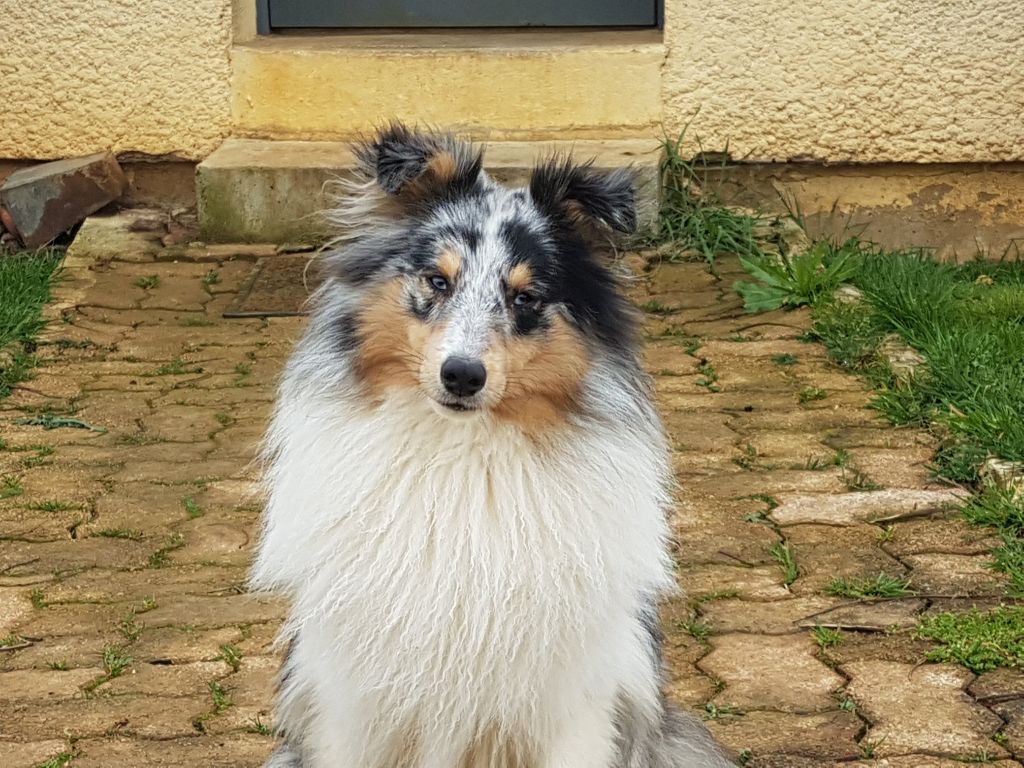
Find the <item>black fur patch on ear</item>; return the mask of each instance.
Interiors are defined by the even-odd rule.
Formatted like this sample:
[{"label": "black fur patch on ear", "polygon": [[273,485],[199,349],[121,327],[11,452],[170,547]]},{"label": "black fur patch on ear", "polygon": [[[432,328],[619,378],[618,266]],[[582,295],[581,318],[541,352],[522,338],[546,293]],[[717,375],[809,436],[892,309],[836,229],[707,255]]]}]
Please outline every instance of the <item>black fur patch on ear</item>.
[{"label": "black fur patch on ear", "polygon": [[411,201],[453,196],[470,191],[478,181],[482,168],[482,150],[444,133],[417,132],[397,121],[381,129],[373,139],[361,145],[357,150],[357,156],[367,173],[372,176],[387,194]]},{"label": "black fur patch on ear", "polygon": [[591,161],[577,165],[567,158],[554,157],[535,168],[531,176],[529,188],[533,201],[549,214],[575,220],[583,218],[601,222],[615,230],[626,233],[636,232],[637,227],[635,175],[631,169],[621,169],[609,172],[594,171]]}]

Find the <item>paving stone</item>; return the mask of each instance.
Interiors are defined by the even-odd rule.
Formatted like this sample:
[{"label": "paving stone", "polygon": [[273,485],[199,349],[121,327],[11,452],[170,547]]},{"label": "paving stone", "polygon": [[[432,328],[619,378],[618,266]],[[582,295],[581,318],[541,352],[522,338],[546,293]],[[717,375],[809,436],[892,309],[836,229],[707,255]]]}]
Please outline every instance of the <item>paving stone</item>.
[{"label": "paving stone", "polygon": [[782,583],[782,576],[780,570],[774,566],[747,567],[715,564],[705,564],[679,568],[678,575],[679,583],[685,594],[694,599],[711,594],[719,594],[723,592],[735,592],[738,596],[758,600],[776,600],[789,598],[791,594]]},{"label": "paving stone", "polygon": [[886,488],[916,488],[941,487],[933,481],[930,468],[934,455],[934,450],[929,446],[917,446],[910,448],[862,448],[851,451],[850,464],[865,473],[872,481]]},{"label": "paving stone", "polygon": [[823,444],[819,433],[772,431],[753,434],[745,439],[745,444],[751,446],[756,451],[759,461],[775,464],[784,464],[796,470],[819,465],[828,467],[835,459],[836,451]]},{"label": "paving stone", "polygon": [[893,555],[901,558],[911,555],[941,553],[963,555],[980,555],[988,553],[1000,544],[1001,540],[991,529],[970,525],[960,517],[952,517],[947,519],[916,519],[898,523],[893,526],[893,533],[884,544],[884,548]]},{"label": "paving stone", "polygon": [[137,694],[159,696],[167,694],[201,696],[208,693],[208,682],[221,680],[231,673],[231,667],[220,661],[201,661],[187,664],[168,664],[136,663],[125,674],[106,683],[95,690],[98,695],[114,695]]},{"label": "paving stone", "polygon": [[769,601],[760,601],[736,599],[718,599],[701,604],[701,619],[717,633],[739,632],[761,634],[790,634],[802,630],[801,624],[805,619],[840,603],[840,599],[820,596],[808,596]]},{"label": "paving stone", "polygon": [[19,624],[22,619],[31,613],[33,609],[25,588],[19,587],[0,587],[0,637],[5,637],[13,633],[14,627]]},{"label": "paving stone", "polygon": [[832,693],[842,687],[845,681],[816,658],[817,646],[808,635],[766,635],[730,634],[710,637],[712,651],[699,662],[698,667],[724,684],[724,689],[713,699],[717,704],[736,706],[744,710],[772,710],[797,713],[821,712],[836,708]]},{"label": "paving stone", "polygon": [[253,633],[244,631],[239,627],[231,626],[205,630],[185,626],[144,627],[141,637],[132,648],[133,657],[140,663],[186,665],[198,662],[214,662],[220,657],[222,645],[229,644],[239,647],[244,653],[250,651],[250,647],[246,647],[245,642]]},{"label": "paving stone", "polygon": [[83,157],[45,163],[10,173],[0,187],[0,201],[9,211],[24,245],[31,249],[45,245],[62,233],[108,203],[120,197],[127,183],[123,172],[112,153],[99,153]]},{"label": "paving stone", "polygon": [[1005,756],[1005,752],[992,741],[991,737],[1002,724],[1000,718],[974,702],[962,691],[974,676],[962,668],[947,664],[911,665],[880,661],[865,661],[844,664],[842,670],[851,678],[847,690],[871,725],[864,739],[877,745],[876,754],[888,756],[917,752],[966,757],[984,752],[997,757]]},{"label": "paving stone", "polygon": [[700,363],[697,358],[684,354],[679,343],[667,342],[652,342],[644,347],[644,364],[646,369],[655,376],[669,375],[674,376],[693,375],[697,374]]},{"label": "paving stone", "polygon": [[921,554],[905,556],[904,561],[912,570],[915,588],[925,593],[951,595],[1002,595],[1005,591],[1007,581],[1005,575],[995,572],[992,568],[993,560],[989,555],[976,556],[952,554]]},{"label": "paving stone", "polygon": [[7,707],[16,701],[46,700],[51,701],[82,696],[81,686],[103,674],[102,668],[98,666],[91,669],[78,669],[63,671],[41,670],[35,669],[0,672],[0,706]]},{"label": "paving stone", "polygon": [[795,525],[803,523],[819,523],[829,525],[855,525],[866,522],[894,521],[911,516],[921,516],[958,506],[963,492],[944,490],[885,489],[887,490],[852,492],[828,497],[817,495],[783,495],[780,506],[770,513],[771,519],[781,526]]},{"label": "paving stone", "polygon": [[5,709],[4,733],[17,740],[62,738],[69,724],[73,722],[75,735],[81,738],[98,737],[113,733],[131,734],[143,739],[168,739],[194,736],[196,732],[192,724],[194,717],[209,709],[209,695],[201,697],[152,696],[126,696],[73,699],[53,701],[16,702]]},{"label": "paving stone", "polygon": [[860,752],[856,739],[863,725],[853,712],[836,711],[820,714],[799,714],[754,711],[740,717],[719,719],[706,723],[714,735],[737,751],[749,749],[756,758],[772,755],[785,755],[784,761],[775,764],[789,768],[800,765],[800,759],[814,760],[806,765],[820,767],[824,759],[845,759],[859,756]]},{"label": "paving stone", "polygon": [[851,630],[886,631],[896,628],[907,628],[915,626],[921,613],[927,604],[923,599],[908,598],[895,600],[881,600],[876,602],[843,600],[840,605],[820,613],[812,618],[806,618],[801,626],[808,628],[819,626]]},{"label": "paving stone", "polygon": [[714,418],[683,413],[668,413],[665,419],[665,425],[673,445],[682,446],[687,450],[703,452],[731,452],[738,435],[726,426],[725,417]]},{"label": "paving stone", "polygon": [[969,685],[968,689],[972,696],[983,703],[989,699],[1002,699],[1015,698],[1024,699],[1024,669],[998,668],[981,674]]},{"label": "paving stone", "polygon": [[199,736],[194,733],[186,737],[160,741],[147,741],[120,737],[79,741],[76,745],[78,754],[74,761],[74,768],[109,768],[113,766],[144,766],[156,768],[194,768],[199,765],[214,768],[259,768],[276,745],[272,738],[255,734],[240,734]]},{"label": "paving stone", "polygon": [[847,527],[819,525],[793,525],[785,528],[784,534],[792,549],[801,572],[799,577],[790,587],[795,594],[810,594],[823,592],[835,577],[872,577],[880,573],[898,576],[904,574],[905,568],[881,548],[879,538],[880,529],[867,525],[854,525]]},{"label": "paving stone", "polygon": [[1006,722],[1005,726],[1001,729],[1007,740],[1006,747],[1014,756],[1024,755],[1024,698],[1017,698],[1012,700],[995,703],[991,705],[992,710]]},{"label": "paving stone", "polygon": [[82,224],[68,250],[68,256],[85,261],[101,261],[115,259],[122,261],[150,261],[162,246],[160,239],[162,231],[140,231],[136,225],[139,220],[147,216],[167,218],[166,213],[154,210],[148,211],[129,209],[115,214],[89,216]]},{"label": "paving stone", "polygon": [[151,627],[172,626],[211,628],[282,620],[285,615],[285,606],[282,600],[265,596],[243,595],[225,595],[217,597],[207,596],[183,597],[179,600],[168,600],[146,614],[146,624]]},{"label": "paving stone", "polygon": [[[964,768],[964,761],[947,759],[924,754],[917,754],[883,758],[876,760],[849,762],[843,764],[843,768]],[[984,764],[996,768],[1020,768],[1021,763],[1010,760],[990,760],[980,761]],[[974,758],[979,758],[980,754]]]},{"label": "paving stone", "polygon": [[66,752],[68,748],[67,742],[61,739],[53,739],[44,741],[10,742],[2,739],[2,729],[0,729],[0,764],[8,768],[35,768]]}]

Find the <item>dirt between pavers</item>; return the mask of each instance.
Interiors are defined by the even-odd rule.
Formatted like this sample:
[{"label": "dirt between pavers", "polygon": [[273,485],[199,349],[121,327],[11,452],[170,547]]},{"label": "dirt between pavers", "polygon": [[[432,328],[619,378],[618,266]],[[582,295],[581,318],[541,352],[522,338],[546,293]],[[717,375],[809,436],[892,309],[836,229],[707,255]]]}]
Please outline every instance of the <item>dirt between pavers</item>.
[{"label": "dirt between pavers", "polygon": [[[0,500],[0,637],[16,647],[0,651],[0,765],[30,768],[67,752],[77,766],[259,766],[272,748],[270,708],[276,662],[272,639],[285,611],[282,602],[246,595],[245,578],[260,507],[253,491],[252,453],[269,415],[275,377],[304,324],[301,318],[229,321],[219,317],[248,270],[225,248],[200,263],[153,261],[68,262],[68,281],[58,285],[36,379],[0,405],[7,450],[0,453],[4,474],[16,476],[19,492]],[[957,599],[990,596],[1000,583],[984,566],[987,548],[948,513],[920,462],[934,446],[926,433],[892,429],[878,418],[861,383],[827,363],[822,347],[799,340],[811,323],[806,312],[745,315],[728,286],[698,264],[662,264],[634,284],[633,299],[658,301],[658,315],[648,317],[646,359],[672,441],[679,491],[673,522],[682,595],[664,607],[669,695],[704,715],[717,736],[756,766],[943,766],[983,750],[1001,766],[1017,765],[992,737],[1004,716],[1020,722],[1011,692],[1022,677],[970,688],[974,676],[954,668],[919,664],[928,645],[905,631],[929,605],[929,597],[861,603],[825,594],[831,578],[875,577],[877,569],[922,580]],[[72,412],[91,429],[44,429],[14,424],[29,414]],[[816,623],[848,628],[840,645],[822,650],[810,633]],[[788,579],[771,547],[788,540],[800,572]],[[799,392],[815,385],[826,398],[801,405]],[[724,259],[721,274],[736,275],[734,260]],[[936,507],[920,514],[922,498]]]}]

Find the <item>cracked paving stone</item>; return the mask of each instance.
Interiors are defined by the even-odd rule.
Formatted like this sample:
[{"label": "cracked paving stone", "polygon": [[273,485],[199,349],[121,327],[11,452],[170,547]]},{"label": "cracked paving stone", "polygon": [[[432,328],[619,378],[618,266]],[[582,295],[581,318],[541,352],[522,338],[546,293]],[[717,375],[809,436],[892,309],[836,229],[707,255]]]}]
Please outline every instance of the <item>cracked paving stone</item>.
[{"label": "cracked paving stone", "polygon": [[11,707],[12,702],[44,699],[48,701],[81,697],[81,687],[103,674],[103,669],[98,666],[91,669],[87,668],[62,671],[27,669],[0,672],[0,707]]},{"label": "cracked paving stone", "polygon": [[921,554],[904,557],[904,561],[912,570],[914,588],[924,593],[950,595],[1000,595],[1005,592],[1007,581],[1005,575],[995,572],[992,568],[993,560],[989,555],[975,556],[952,554]]},{"label": "cracked paving stone", "polygon": [[904,567],[879,546],[879,529],[873,526],[859,525],[841,528],[822,525],[795,525],[785,528],[785,536],[795,554],[797,563],[801,570],[801,575],[790,587],[795,594],[807,594],[824,592],[832,579],[838,576],[855,576],[872,577],[880,572],[898,577],[905,571]]},{"label": "cracked paving stone", "polygon": [[973,701],[963,690],[974,677],[969,671],[949,664],[916,665],[882,661],[861,661],[842,664],[842,670],[851,678],[846,693],[856,701],[859,711],[871,723],[864,740],[877,745],[877,754],[886,756],[917,752],[965,757],[985,752],[994,756],[1005,756],[1005,752],[990,738],[1003,724],[999,717]]},{"label": "cracked paving stone", "polygon": [[702,620],[718,633],[790,634],[802,630],[801,624],[806,618],[838,605],[839,599],[820,596],[806,596],[765,602],[735,599],[719,599],[703,603],[700,608]]},{"label": "cracked paving stone", "polygon": [[784,496],[780,505],[770,513],[771,519],[779,525],[784,526],[811,523],[842,526],[856,525],[860,523],[893,520],[916,515],[922,515],[956,507],[961,501],[964,492],[948,490],[889,489],[885,490],[853,492],[830,496],[814,495],[800,495]]},{"label": "cracked paving stone", "polygon": [[91,739],[78,742],[76,746],[78,753],[73,764],[75,768],[109,768],[113,766],[145,766],[155,768],[194,768],[199,765],[208,768],[259,768],[277,744],[273,738],[256,734],[242,734],[197,736],[194,731],[190,737],[159,741],[144,741],[122,738]]},{"label": "cracked paving stone", "polygon": [[743,710],[772,710],[795,713],[813,713],[835,709],[836,703],[831,694],[843,686],[845,680],[816,658],[817,646],[808,634],[778,636],[768,635],[729,634],[708,638],[713,650],[697,663],[700,669],[723,683],[725,689],[714,698],[715,704],[735,706]]},{"label": "cracked paving stone", "polygon": [[[804,715],[779,712],[750,712],[739,717],[727,717],[709,722],[708,726],[718,738],[741,749],[749,749],[754,756],[785,755],[787,759],[804,757],[816,760],[814,765],[821,766],[820,759],[844,759],[860,756],[856,739],[864,724],[851,712],[835,711],[821,714]],[[790,766],[794,761],[777,764]]]}]

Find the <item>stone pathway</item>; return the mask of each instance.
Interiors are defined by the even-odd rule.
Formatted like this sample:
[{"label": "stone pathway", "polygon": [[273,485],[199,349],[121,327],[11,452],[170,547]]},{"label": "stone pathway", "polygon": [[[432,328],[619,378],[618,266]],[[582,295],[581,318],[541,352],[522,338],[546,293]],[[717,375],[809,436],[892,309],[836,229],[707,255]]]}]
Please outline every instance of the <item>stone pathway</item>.
[{"label": "stone pathway", "polygon": [[[11,768],[61,765],[59,756],[74,755],[73,766],[258,766],[271,748],[269,705],[277,661],[271,641],[284,612],[279,602],[245,594],[244,585],[258,512],[250,461],[269,412],[277,373],[303,320],[224,320],[220,317],[260,249],[219,249],[196,253],[201,261],[159,262],[162,254],[126,252],[123,260],[93,265],[87,256],[70,259],[41,351],[45,364],[33,382],[0,405],[0,743],[0,765]],[[1024,755],[1024,675],[1007,670],[976,677],[956,666],[920,664],[927,646],[906,631],[922,612],[990,602],[1002,585],[985,566],[991,541],[944,513],[952,494],[929,483],[927,463],[933,448],[924,434],[891,428],[878,421],[859,382],[829,366],[820,347],[799,341],[809,322],[802,312],[747,317],[729,289],[738,267],[724,260],[718,281],[701,264],[664,265],[634,291],[649,310],[647,358],[674,446],[681,489],[675,519],[680,583],[687,594],[665,607],[672,697],[705,714],[719,737],[758,766],[876,765],[897,768],[954,766],[953,757],[986,758],[1005,768]],[[873,577],[879,573],[909,577],[918,595],[868,604],[827,595],[833,577]],[[842,643],[822,649],[811,632],[815,625],[844,628]],[[785,543],[799,572],[788,576],[775,555]]]}]

